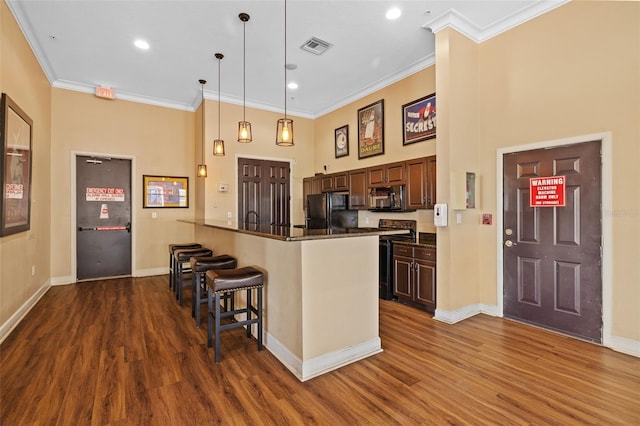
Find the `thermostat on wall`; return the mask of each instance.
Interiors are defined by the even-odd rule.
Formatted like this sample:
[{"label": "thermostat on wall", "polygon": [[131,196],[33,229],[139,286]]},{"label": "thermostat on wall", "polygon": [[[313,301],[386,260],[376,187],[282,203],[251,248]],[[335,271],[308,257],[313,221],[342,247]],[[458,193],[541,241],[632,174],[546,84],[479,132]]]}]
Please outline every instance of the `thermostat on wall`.
[{"label": "thermostat on wall", "polygon": [[229,185],[227,184],[220,183],[218,189],[219,192],[227,192],[229,188]]}]

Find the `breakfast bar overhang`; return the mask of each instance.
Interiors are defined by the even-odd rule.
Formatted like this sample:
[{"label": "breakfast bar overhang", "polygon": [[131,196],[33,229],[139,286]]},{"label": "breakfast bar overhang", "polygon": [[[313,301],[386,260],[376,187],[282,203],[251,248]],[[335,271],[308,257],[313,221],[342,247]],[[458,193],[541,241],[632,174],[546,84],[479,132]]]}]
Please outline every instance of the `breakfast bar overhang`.
[{"label": "breakfast bar overhang", "polygon": [[249,225],[243,228],[228,222],[194,221],[196,240],[213,250],[215,254],[228,254],[238,258],[238,266],[253,266],[265,273],[264,328],[264,343],[268,350],[300,380],[304,381],[382,351],[379,334],[378,295],[378,248],[380,235],[400,233],[405,231],[381,231],[374,228],[334,230],[330,229],[310,230],[288,227]]}]

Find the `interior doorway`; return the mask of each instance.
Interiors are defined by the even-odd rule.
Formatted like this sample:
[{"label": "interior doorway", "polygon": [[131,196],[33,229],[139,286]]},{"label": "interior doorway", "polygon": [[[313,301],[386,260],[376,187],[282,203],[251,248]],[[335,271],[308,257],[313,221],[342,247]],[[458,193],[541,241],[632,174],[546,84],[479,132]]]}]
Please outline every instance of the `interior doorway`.
[{"label": "interior doorway", "polygon": [[248,158],[238,158],[238,224],[253,224],[263,226],[290,226],[290,166],[289,162]]},{"label": "interior doorway", "polygon": [[[593,140],[588,142],[520,151],[503,154],[502,186],[503,194],[503,213],[501,230],[503,281],[502,299],[504,316],[598,343],[603,342],[603,324],[602,193],[601,140]],[[545,205],[532,199],[532,192],[538,191],[534,186],[540,178],[557,177],[560,187],[549,188],[563,192],[565,202]]]}]

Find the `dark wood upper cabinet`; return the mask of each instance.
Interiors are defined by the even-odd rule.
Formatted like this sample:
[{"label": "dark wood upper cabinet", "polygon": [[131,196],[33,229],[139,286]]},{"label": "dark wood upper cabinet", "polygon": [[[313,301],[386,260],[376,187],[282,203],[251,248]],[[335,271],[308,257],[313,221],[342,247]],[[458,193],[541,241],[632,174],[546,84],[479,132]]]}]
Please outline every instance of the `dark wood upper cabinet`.
[{"label": "dark wood upper cabinet", "polygon": [[433,209],[436,202],[436,156],[435,155],[426,158],[427,162],[427,196],[426,209]]},{"label": "dark wood upper cabinet", "polygon": [[401,185],[406,183],[406,172],[405,161],[400,162],[385,164],[377,166],[368,167],[368,182],[370,187],[374,187],[394,185]]},{"label": "dark wood upper cabinet", "polygon": [[430,156],[406,161],[406,172],[407,176],[406,195],[406,209],[433,209],[435,201],[436,156]]},{"label": "dark wood upper cabinet", "polygon": [[348,191],[349,187],[348,174],[347,172],[340,172],[342,173],[337,173],[321,176],[321,192],[329,192],[344,191]]},{"label": "dark wood upper cabinet", "polygon": [[367,169],[357,169],[349,172],[349,208],[359,210],[368,208],[367,199],[368,194],[367,181]]},{"label": "dark wood upper cabinet", "polygon": [[306,195],[327,192],[349,191],[350,209],[368,209],[368,195],[370,188],[397,185],[405,185],[406,209],[433,209],[436,199],[436,155],[404,161],[391,163],[359,169],[325,175],[318,175],[303,179],[303,209],[306,209]]},{"label": "dark wood upper cabinet", "polygon": [[303,210],[307,209],[306,208],[306,203],[307,195],[316,194],[321,193],[321,180],[322,176],[314,176],[312,177],[308,177],[303,179]]}]

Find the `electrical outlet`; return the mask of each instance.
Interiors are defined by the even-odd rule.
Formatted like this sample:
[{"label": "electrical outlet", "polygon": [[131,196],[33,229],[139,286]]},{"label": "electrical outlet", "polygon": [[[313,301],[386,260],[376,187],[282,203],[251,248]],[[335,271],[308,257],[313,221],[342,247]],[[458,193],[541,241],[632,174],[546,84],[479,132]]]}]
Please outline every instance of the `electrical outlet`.
[{"label": "electrical outlet", "polygon": [[32,272],[31,270],[32,276],[35,276],[36,270],[36,269],[35,265],[32,265]]},{"label": "electrical outlet", "polygon": [[156,219],[157,217],[157,212],[152,212],[151,215],[152,219]]},{"label": "electrical outlet", "polygon": [[227,217],[228,219],[232,219],[232,212],[230,211],[227,212]]}]

